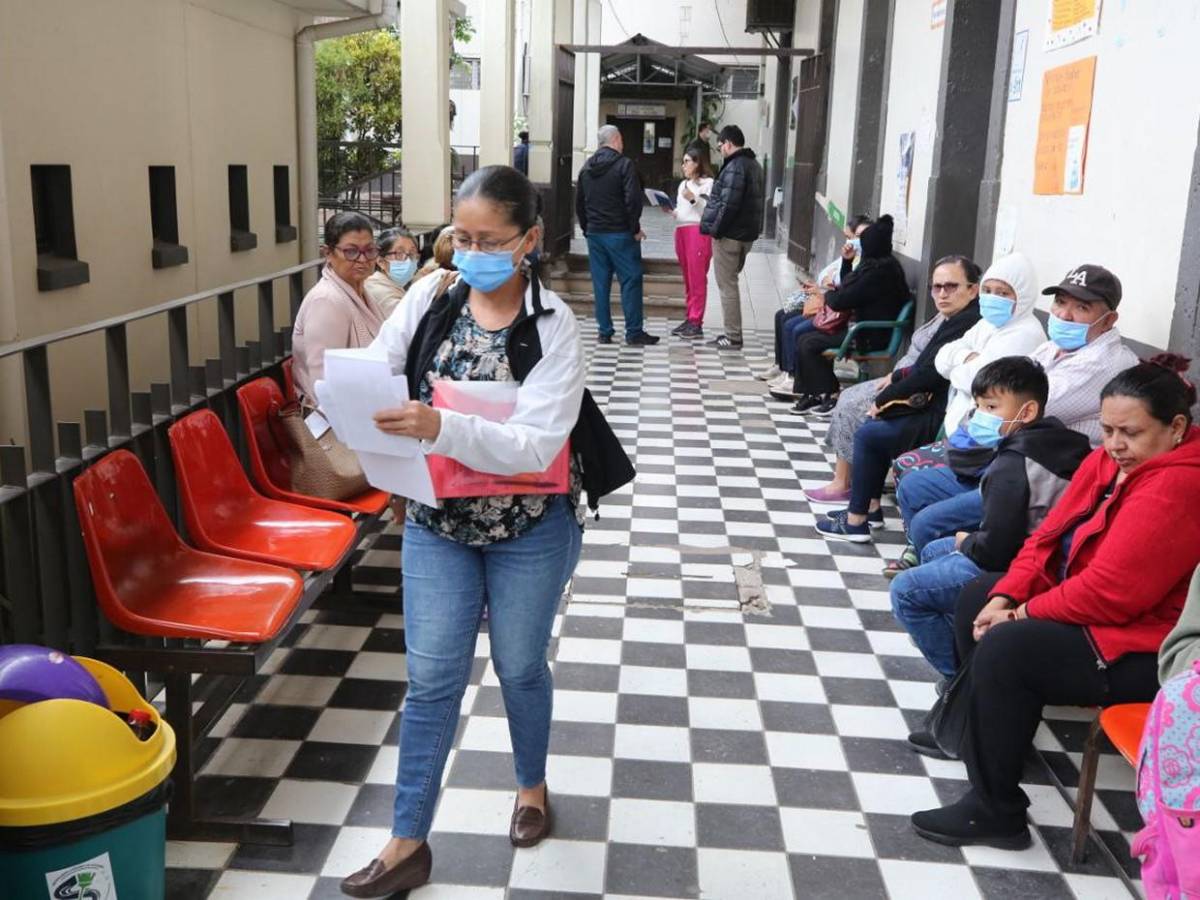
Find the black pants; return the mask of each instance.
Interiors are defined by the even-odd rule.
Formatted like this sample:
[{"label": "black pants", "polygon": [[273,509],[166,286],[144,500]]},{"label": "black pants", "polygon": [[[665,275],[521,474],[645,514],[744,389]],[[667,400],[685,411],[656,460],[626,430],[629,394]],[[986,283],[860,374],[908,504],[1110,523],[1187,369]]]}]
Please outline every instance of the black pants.
[{"label": "black pants", "polygon": [[1027,619],[995,625],[977,645],[972,638],[973,619],[986,603],[989,592],[1001,576],[989,573],[968,584],[960,595],[956,610],[956,648],[961,661],[973,655],[970,690],[971,708],[963,756],[976,798],[999,817],[1023,817],[1029,800],[1019,786],[1025,755],[1032,744],[1044,705],[1104,706],[1152,700],[1158,689],[1156,654],[1130,653],[1102,669],[1082,627],[1040,619]]},{"label": "black pants", "polygon": [[775,313],[774,322],[774,339],[775,365],[782,370],[784,357],[783,347],[784,331],[784,326],[786,322],[798,316],[804,315],[800,310],[787,312],[781,308]]},{"label": "black pants", "polygon": [[823,355],[826,350],[840,347],[846,337],[844,332],[830,335],[819,332],[809,332],[798,338],[796,346],[796,370],[793,390],[797,394],[810,394],[814,395],[837,394],[841,387],[834,373],[832,361],[825,359]]}]

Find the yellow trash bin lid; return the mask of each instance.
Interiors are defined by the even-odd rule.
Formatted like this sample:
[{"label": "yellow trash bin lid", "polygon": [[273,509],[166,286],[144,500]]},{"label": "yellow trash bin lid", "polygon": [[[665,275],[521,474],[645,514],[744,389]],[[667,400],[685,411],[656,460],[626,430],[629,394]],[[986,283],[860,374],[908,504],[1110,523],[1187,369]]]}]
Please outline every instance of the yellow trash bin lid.
[{"label": "yellow trash bin lid", "polygon": [[[101,662],[83,657],[74,657],[97,679],[109,702],[109,711],[91,702],[72,699],[52,699],[20,706],[0,719],[0,827],[27,827],[67,822],[115,809],[149,792],[167,779],[175,762],[175,736],[171,728],[118,671]],[[148,712],[156,727],[149,740],[140,741],[120,714],[137,708]]]}]

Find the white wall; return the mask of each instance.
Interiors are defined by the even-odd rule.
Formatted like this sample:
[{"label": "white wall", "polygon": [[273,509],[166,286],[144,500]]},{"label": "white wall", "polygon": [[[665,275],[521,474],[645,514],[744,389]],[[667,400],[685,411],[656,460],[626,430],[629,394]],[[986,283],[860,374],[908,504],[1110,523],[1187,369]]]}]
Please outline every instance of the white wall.
[{"label": "white wall", "polygon": [[[449,95],[456,108],[456,116],[450,135],[452,147],[478,146],[480,131],[480,90],[450,89]],[[480,0],[464,0],[467,14],[475,30],[471,40],[466,42],[456,42],[455,48],[460,56],[480,58],[483,52],[482,41],[479,31],[482,23],[482,9]]]},{"label": "white wall", "polygon": [[[602,18],[602,44],[619,44],[637,33],[668,45],[762,47],[761,35],[745,33],[746,0],[635,0],[607,0]],[[761,58],[756,56],[722,57],[705,57],[723,65],[757,65]],[[690,9],[690,22],[686,27],[686,35],[681,35],[681,10]]]},{"label": "white wall", "polygon": [[[1163,348],[1167,344],[1174,304],[1180,247],[1200,114],[1200,81],[1197,77],[1196,48],[1200,41],[1200,7],[1190,0],[1164,0],[1154,3],[1105,2],[1097,36],[1047,54],[1042,48],[1046,26],[1046,0],[1020,0],[1015,30],[1030,30],[1023,97],[1008,104],[999,219],[1015,218],[1015,247],[1031,255],[1042,283],[1056,283],[1075,263],[1092,262],[1108,266],[1123,282],[1120,328],[1128,337]],[[1043,70],[1093,55],[1098,56],[1082,196],[1034,196],[1034,164]]]},{"label": "white wall", "polygon": [[[941,56],[944,28],[930,28],[930,0],[896,0],[894,19],[885,144],[882,168],[881,214],[889,213],[895,216],[902,202],[897,195],[897,171],[899,156],[899,135],[905,132],[915,132],[915,140],[906,236],[897,229],[896,251],[912,258],[921,259],[923,233],[940,83]],[[974,238],[964,235],[964,245],[961,252],[971,253]],[[1046,7],[1045,0],[1040,0],[1043,13]]]},{"label": "white wall", "polygon": [[850,183],[854,162],[854,134],[858,95],[864,10],[864,0],[841,0],[838,6],[827,141],[827,179],[825,195],[849,216],[869,211],[850,209]]}]

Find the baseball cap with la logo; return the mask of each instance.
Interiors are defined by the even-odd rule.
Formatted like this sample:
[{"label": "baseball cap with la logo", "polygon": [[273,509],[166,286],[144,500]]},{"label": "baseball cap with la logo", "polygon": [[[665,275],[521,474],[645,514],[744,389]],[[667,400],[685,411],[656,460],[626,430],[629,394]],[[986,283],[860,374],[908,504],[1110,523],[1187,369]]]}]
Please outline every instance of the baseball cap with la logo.
[{"label": "baseball cap with la logo", "polygon": [[1116,309],[1122,297],[1122,287],[1119,278],[1108,269],[1095,264],[1082,264],[1070,270],[1059,284],[1045,288],[1041,294],[1048,295],[1064,293],[1081,300],[1090,302],[1101,301],[1105,303],[1112,309]]}]

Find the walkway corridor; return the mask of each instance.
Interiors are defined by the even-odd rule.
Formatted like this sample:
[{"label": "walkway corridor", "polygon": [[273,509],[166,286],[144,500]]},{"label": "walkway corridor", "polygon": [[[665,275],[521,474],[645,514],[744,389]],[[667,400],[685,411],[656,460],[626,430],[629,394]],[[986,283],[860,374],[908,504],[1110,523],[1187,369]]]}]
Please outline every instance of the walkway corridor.
[{"label": "walkway corridor", "polygon": [[[484,632],[435,824],[433,884],[413,893],[414,900],[659,897],[770,900],[777,898],[1118,898],[1130,895],[1094,852],[1081,869],[1067,865],[1071,813],[1040,762],[1031,761],[1027,775],[1036,839],[1029,851],[960,850],[927,843],[910,832],[908,813],[954,799],[965,787],[963,766],[913,755],[903,741],[933,701],[935,677],[892,618],[880,563],[904,543],[894,514],[876,545],[828,544],[818,537],[800,486],[820,484],[829,467],[819,424],[793,416],[751,380],[770,335],[749,333],[745,355],[667,340],[650,350],[596,345],[594,324],[584,322],[592,389],[637,463],[638,481],[602,504],[600,521],[588,523],[581,565],[557,622],[551,648],[557,686],[548,781],[556,818],[554,840],[515,853],[506,836],[513,796],[509,738]],[[291,650],[280,650],[219,725],[198,789],[212,812],[291,817],[297,822],[295,847],[170,844],[169,898],[338,898],[338,878],[364,864],[389,836],[399,708],[405,690],[403,616],[386,603],[350,605],[325,601],[308,613]],[[1127,859],[1127,834],[1138,826],[1128,765],[1109,755],[1102,760],[1095,820],[1119,858]],[[1073,785],[1088,713],[1063,709],[1064,719],[1042,727],[1038,742],[1058,776]],[[649,329],[664,335],[669,324],[657,318]],[[753,268],[776,265],[756,253]],[[376,552],[396,566],[398,553]]]}]

